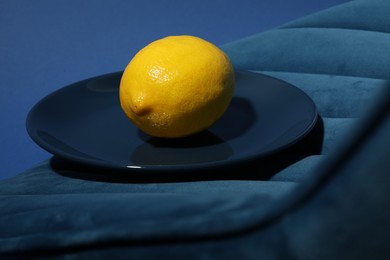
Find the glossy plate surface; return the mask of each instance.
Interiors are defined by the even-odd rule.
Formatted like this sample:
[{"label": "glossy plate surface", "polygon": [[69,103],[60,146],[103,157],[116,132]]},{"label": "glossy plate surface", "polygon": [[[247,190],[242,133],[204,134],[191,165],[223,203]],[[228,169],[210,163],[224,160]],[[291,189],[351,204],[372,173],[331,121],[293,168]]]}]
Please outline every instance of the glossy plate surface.
[{"label": "glossy plate surface", "polygon": [[151,137],[139,131],[126,117],[119,104],[119,84],[122,72],[118,72],[88,79],[65,87],[49,95],[36,104],[29,113],[26,124],[29,135],[38,145],[55,155],[79,163],[132,171],[132,172],[201,169],[221,167],[249,162],[287,148],[307,134],[315,124],[317,116],[316,107],[310,98],[302,91],[287,83],[261,74],[249,72],[237,72],[235,95],[228,109],[220,120],[207,130],[190,137],[178,139],[161,139]]}]

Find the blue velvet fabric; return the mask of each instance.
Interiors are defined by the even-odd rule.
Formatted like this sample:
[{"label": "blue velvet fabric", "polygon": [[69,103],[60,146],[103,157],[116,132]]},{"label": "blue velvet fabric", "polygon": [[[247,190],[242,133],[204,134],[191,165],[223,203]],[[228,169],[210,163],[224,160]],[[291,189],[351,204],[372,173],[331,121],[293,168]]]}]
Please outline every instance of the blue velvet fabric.
[{"label": "blue velvet fabric", "polygon": [[316,103],[319,113],[317,125],[304,139],[287,149],[247,167],[233,168],[228,172],[194,174],[191,178],[176,176],[169,179],[144,179],[124,180],[107,171],[88,168],[54,157],[27,171],[0,183],[0,259],[17,257],[24,258],[33,256],[44,257],[103,259],[110,257],[144,259],[157,258],[180,259],[185,258],[210,259],[390,259],[390,249],[388,245],[390,230],[390,177],[389,173],[390,133],[390,52],[389,19],[390,2],[382,0],[357,0],[290,23],[273,30],[230,43],[223,46],[236,68],[257,71],[290,82],[305,91]]}]

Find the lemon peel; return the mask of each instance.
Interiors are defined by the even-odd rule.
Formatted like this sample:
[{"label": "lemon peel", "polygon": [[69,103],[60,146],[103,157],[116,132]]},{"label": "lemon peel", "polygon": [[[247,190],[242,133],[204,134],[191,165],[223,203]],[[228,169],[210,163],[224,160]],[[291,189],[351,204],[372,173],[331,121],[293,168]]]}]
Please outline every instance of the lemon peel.
[{"label": "lemon peel", "polygon": [[215,45],[198,37],[185,35],[170,36],[154,41],[139,51],[128,64],[121,78],[119,94],[121,107],[127,116],[138,128],[152,136],[170,138],[184,137],[201,131],[208,128],[223,115],[230,103],[233,96],[235,80],[233,67],[227,55]]}]

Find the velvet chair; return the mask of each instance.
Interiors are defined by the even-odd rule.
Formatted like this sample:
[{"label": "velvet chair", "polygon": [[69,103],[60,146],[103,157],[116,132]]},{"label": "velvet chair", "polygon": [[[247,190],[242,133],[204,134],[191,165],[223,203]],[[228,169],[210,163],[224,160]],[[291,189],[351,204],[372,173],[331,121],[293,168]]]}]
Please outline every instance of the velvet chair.
[{"label": "velvet chair", "polygon": [[238,167],[220,172],[218,178],[192,175],[192,179],[138,180],[114,180],[104,177],[110,174],[109,170],[95,170],[54,157],[16,176],[0,182],[0,258],[56,257],[61,258],[122,258],[146,259],[155,258],[180,259],[390,259],[390,94],[390,2],[386,0],[356,0],[300,19],[274,29],[220,46],[229,56],[236,69],[255,71],[290,83],[306,92],[314,102],[318,110],[318,122],[307,136],[292,146],[246,167]]}]

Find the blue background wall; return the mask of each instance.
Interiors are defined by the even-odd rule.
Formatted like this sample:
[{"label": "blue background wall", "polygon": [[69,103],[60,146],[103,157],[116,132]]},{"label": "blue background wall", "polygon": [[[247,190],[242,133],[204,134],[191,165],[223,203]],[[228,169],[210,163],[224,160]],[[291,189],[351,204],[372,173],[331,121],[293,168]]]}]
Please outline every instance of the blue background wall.
[{"label": "blue background wall", "polygon": [[96,75],[122,70],[138,50],[153,40],[169,35],[188,34],[199,36],[218,45],[269,29],[289,21],[350,0],[239,0],[235,1],[219,0],[166,0],[162,1],[154,0],[131,1],[119,0],[106,1],[88,0],[69,0],[65,1],[45,0],[0,0],[0,148],[0,179],[14,175],[51,156],[31,141],[25,129],[25,119],[30,108],[44,96],[68,84]]}]

